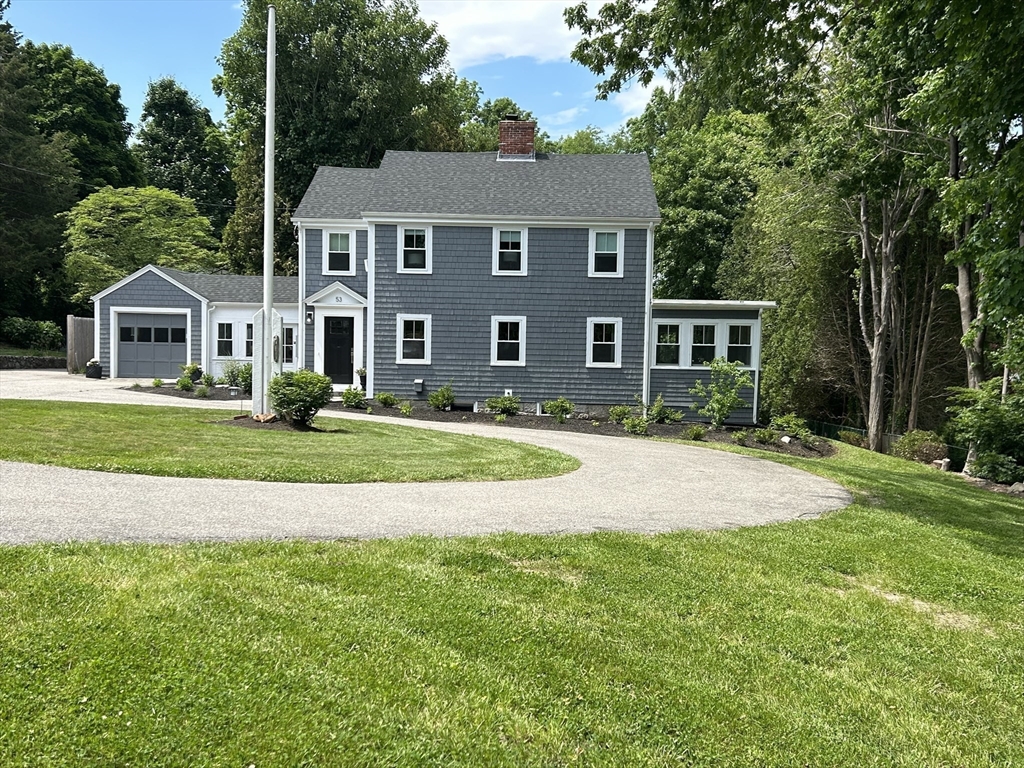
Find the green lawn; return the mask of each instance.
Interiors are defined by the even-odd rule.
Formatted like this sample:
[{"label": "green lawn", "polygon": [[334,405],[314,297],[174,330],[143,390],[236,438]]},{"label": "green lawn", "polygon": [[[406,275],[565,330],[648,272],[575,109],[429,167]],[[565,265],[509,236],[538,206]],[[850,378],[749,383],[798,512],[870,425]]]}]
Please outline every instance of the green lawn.
[{"label": "green lawn", "polygon": [[316,423],[328,431],[303,433],[246,429],[213,423],[233,417],[232,411],[179,408],[0,400],[0,459],[96,470],[170,476],[329,483],[524,479],[562,474],[579,468],[578,460],[552,450],[507,441],[458,435],[394,425],[325,418]]},{"label": "green lawn", "polygon": [[29,349],[7,345],[0,343],[0,355],[7,356],[25,356],[48,357],[55,357],[66,358],[67,355],[66,350],[51,350]]},{"label": "green lawn", "polygon": [[392,541],[163,546],[53,545],[0,548],[0,764],[7,766],[120,765],[242,766],[319,765],[1012,766],[1024,763],[1024,503],[978,490],[929,468],[843,446],[838,457],[824,461],[787,460],[838,480],[855,492],[856,505],[818,520],[731,531],[661,535],[500,536],[459,539],[412,538]]}]

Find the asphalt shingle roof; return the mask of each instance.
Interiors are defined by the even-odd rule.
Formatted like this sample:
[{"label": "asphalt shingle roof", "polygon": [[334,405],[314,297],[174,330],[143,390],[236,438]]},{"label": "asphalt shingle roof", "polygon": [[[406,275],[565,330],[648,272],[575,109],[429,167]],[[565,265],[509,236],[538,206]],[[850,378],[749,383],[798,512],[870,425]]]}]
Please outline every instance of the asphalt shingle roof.
[{"label": "asphalt shingle roof", "polygon": [[[161,272],[204,297],[211,302],[228,302],[262,304],[263,298],[263,276],[192,273],[166,267],[157,267]],[[298,277],[274,276],[274,303],[298,303]]]},{"label": "asphalt shingle roof", "polygon": [[368,198],[377,169],[354,168],[345,168],[326,166],[320,166],[293,215],[298,218],[361,219],[364,203]]},{"label": "asphalt shingle roof", "polygon": [[533,162],[496,160],[496,153],[441,153],[388,151],[378,170],[352,175],[357,169],[320,167],[295,214],[296,218],[357,218],[363,213],[381,213],[468,216],[658,219],[659,213],[646,155],[541,155]]}]

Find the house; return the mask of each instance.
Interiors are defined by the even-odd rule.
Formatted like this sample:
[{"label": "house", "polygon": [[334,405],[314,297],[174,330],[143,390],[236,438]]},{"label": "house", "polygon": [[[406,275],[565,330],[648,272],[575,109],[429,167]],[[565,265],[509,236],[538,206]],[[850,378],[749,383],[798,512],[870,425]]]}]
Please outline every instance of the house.
[{"label": "house", "polygon": [[[692,384],[708,375],[705,363],[719,355],[739,362],[751,372],[756,386],[743,394],[750,406],[734,414],[734,422],[755,422],[761,315],[771,302],[652,300],[654,235],[659,213],[646,155],[545,155],[534,152],[534,122],[508,118],[500,123],[501,147],[498,153],[432,153],[388,151],[378,169],[320,167],[292,218],[299,242],[299,278],[275,278],[276,307],[285,317],[287,363],[329,375],[338,390],[359,384],[357,370],[366,367],[368,395],[385,390],[412,401],[451,381],[459,401],[477,401],[510,392],[530,404],[564,395],[581,406],[629,403],[640,393],[648,402],[661,392],[669,405],[688,406]],[[174,321],[168,333],[186,341],[169,351],[159,350],[161,363],[184,356],[216,374],[226,359],[251,357],[251,344],[241,345],[261,304],[260,277],[193,275],[149,266],[95,296],[101,363],[115,376],[148,376],[149,363],[159,352],[127,329]]]}]

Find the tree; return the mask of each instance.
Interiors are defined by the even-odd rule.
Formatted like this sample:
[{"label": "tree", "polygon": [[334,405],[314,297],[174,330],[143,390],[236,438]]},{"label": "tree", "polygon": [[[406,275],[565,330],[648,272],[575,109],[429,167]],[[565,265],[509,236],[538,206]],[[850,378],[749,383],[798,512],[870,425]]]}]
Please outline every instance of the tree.
[{"label": "tree", "polygon": [[85,305],[91,296],[149,263],[190,271],[211,271],[219,267],[209,220],[199,214],[193,202],[170,191],[152,187],[115,189],[107,186],[79,202],[67,215],[65,270],[76,291],[73,299]]},{"label": "tree", "polygon": [[97,186],[126,186],[140,183],[142,178],[137,162],[128,149],[127,143],[131,130],[126,111],[120,100],[120,86],[109,83],[101,70],[89,62],[75,56],[70,46],[39,44],[28,42],[23,47],[23,54],[32,73],[34,87],[38,90],[39,100],[34,111],[34,118],[41,133],[47,137],[63,134],[75,159],[83,184],[79,194],[84,196]]},{"label": "tree", "polygon": [[584,128],[550,143],[548,151],[561,154],[606,154],[621,153],[630,151],[628,136],[625,131],[621,130],[606,136],[602,130],[591,124]]},{"label": "tree", "polygon": [[227,221],[234,202],[234,186],[228,166],[229,150],[226,139],[205,108],[172,78],[164,78],[150,83],[143,109],[136,144],[132,148],[149,185],[170,190],[195,201],[214,226],[214,233],[219,235]]},{"label": "tree", "polygon": [[[473,82],[477,96],[468,118],[460,128],[465,151],[474,152],[497,152],[499,148],[499,123],[509,115],[517,115],[522,120],[537,120],[530,111],[521,109],[511,98],[506,97],[485,101],[482,105],[478,105],[479,89]],[[549,151],[550,136],[545,132],[538,130],[535,135],[535,151],[542,152]]]},{"label": "tree", "polygon": [[41,318],[50,277],[57,271],[61,260],[60,243],[61,227],[56,215],[74,202],[78,179],[73,160],[63,136],[44,137],[32,117],[38,106],[39,95],[17,34],[9,23],[1,21],[8,2],[0,0],[0,151],[0,223],[0,265],[0,316],[13,315]]},{"label": "tree", "polygon": [[[415,5],[407,0],[388,2],[347,0],[279,0],[277,7],[277,143],[276,188],[285,209],[295,208],[319,164],[374,168],[388,149],[437,150],[462,148],[458,129],[464,119],[465,92],[447,65],[447,44],[432,25],[419,18]],[[259,220],[253,205],[261,200],[259,191],[245,187],[257,181],[262,186],[262,144],[264,116],[267,0],[246,0],[240,29],[225,42],[219,59],[223,73],[214,80],[215,91],[226,98],[229,129],[233,143],[242,149],[234,170],[239,204],[232,222],[237,234],[226,238],[225,253],[233,263],[247,263],[249,256],[234,251],[234,243],[247,242],[254,236],[239,233]],[[278,247],[287,247],[284,264],[294,270],[294,239],[288,229],[278,234]]]}]

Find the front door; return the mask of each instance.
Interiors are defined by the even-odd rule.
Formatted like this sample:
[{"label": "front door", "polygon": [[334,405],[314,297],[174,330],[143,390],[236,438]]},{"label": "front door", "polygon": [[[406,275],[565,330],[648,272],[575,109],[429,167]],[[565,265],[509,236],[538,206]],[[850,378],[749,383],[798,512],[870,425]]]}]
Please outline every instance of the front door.
[{"label": "front door", "polygon": [[324,317],[324,369],[325,375],[329,376],[334,384],[349,385],[353,384],[354,350],[354,317]]}]

